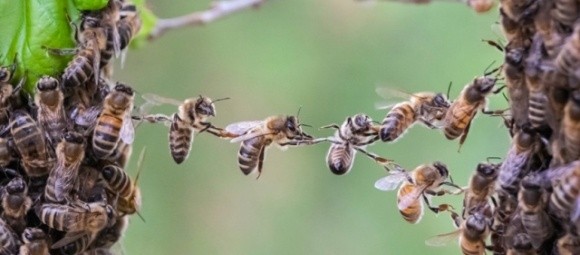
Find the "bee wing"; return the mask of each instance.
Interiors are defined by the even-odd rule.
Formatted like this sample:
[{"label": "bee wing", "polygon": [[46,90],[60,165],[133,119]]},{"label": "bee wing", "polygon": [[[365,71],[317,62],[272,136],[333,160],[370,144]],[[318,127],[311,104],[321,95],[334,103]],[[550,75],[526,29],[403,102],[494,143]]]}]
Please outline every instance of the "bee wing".
[{"label": "bee wing", "polygon": [[376,188],[382,191],[390,191],[396,189],[403,181],[407,179],[407,173],[405,172],[397,172],[389,175],[380,179],[375,182],[375,188]]},{"label": "bee wing", "polygon": [[52,245],[51,247],[52,249],[56,249],[64,246],[75,241],[80,238],[82,238],[86,235],[89,235],[85,232],[87,231],[78,231],[74,232],[67,232],[64,237],[57,242]]},{"label": "bee wing", "polygon": [[120,131],[120,136],[121,140],[127,144],[132,144],[134,140],[135,131],[133,123],[130,114],[126,114],[124,120],[123,119],[123,124]]},{"label": "bee wing", "polygon": [[146,93],[142,95],[142,97],[145,101],[149,102],[154,105],[170,104],[172,105],[179,106],[183,103],[180,101],[175,99],[163,97],[156,94],[150,93]]},{"label": "bee wing", "polygon": [[411,192],[399,197],[398,202],[398,208],[399,210],[403,210],[407,208],[419,198],[427,186],[426,185],[422,185],[420,186],[416,186]]},{"label": "bee wing", "polygon": [[[252,138],[253,137],[242,137],[242,135],[248,134],[248,131],[264,123],[263,121],[242,121],[244,122],[239,122],[230,124],[224,128],[225,131],[233,135],[238,136],[231,140],[232,144],[233,143],[245,140]],[[254,138],[256,135],[262,135],[258,133],[260,132],[256,132],[256,134],[252,133]]]},{"label": "bee wing", "polygon": [[454,231],[449,233],[448,233],[437,235],[426,240],[425,243],[426,245],[431,246],[438,247],[447,245],[453,242],[457,241],[458,238],[462,230],[458,229]]}]

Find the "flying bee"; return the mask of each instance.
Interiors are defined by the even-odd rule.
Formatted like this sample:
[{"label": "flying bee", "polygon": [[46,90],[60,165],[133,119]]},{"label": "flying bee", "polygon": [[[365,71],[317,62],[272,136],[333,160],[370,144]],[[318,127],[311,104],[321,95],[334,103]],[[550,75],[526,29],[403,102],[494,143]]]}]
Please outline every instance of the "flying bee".
[{"label": "flying bee", "polygon": [[71,201],[71,192],[73,189],[78,176],[79,168],[84,158],[86,144],[84,136],[78,133],[73,132],[69,132],[64,135],[62,140],[58,145],[56,149],[57,162],[55,168],[50,172],[45,189],[45,200],[52,203],[65,203]]},{"label": "flying bee", "polygon": [[[423,92],[412,94],[410,101],[401,102],[393,106],[384,119],[380,131],[380,137],[383,142],[391,142],[396,140],[414,124],[418,121],[426,126],[430,128],[440,128],[439,122],[442,120],[450,106],[450,104],[446,97],[440,93]],[[377,88],[377,93],[386,97],[388,94],[401,94],[398,91],[386,88]]]},{"label": "flying bee", "polygon": [[36,85],[37,90],[35,96],[35,103],[38,108],[37,115],[37,119],[38,123],[46,133],[49,139],[52,144],[57,144],[62,136],[62,133],[67,124],[65,116],[63,104],[64,96],[60,88],[58,80],[49,76],[43,76],[38,81]]},{"label": "flying bee", "polygon": [[557,67],[564,75],[568,75],[573,74],[575,70],[580,64],[580,24],[574,25],[574,30],[572,34],[563,46],[560,52],[554,61]]},{"label": "flying bee", "polygon": [[576,90],[571,93],[570,98],[566,104],[564,110],[564,116],[561,123],[561,133],[563,140],[561,145],[566,149],[562,151],[564,151],[565,155],[565,159],[567,162],[575,160],[580,157],[580,90]]},{"label": "flying bee", "polygon": [[9,226],[5,223],[3,219],[0,218],[0,255],[12,255],[17,253],[18,251],[18,239],[16,235]]},{"label": "flying bee", "polygon": [[431,206],[430,196],[441,196],[445,194],[453,194],[453,192],[439,188],[443,185],[451,186],[461,190],[461,188],[451,182],[446,181],[450,176],[446,165],[440,162],[433,162],[435,163],[420,165],[411,172],[402,171],[394,172],[387,176],[378,180],[375,184],[375,187],[380,190],[387,191],[393,190],[402,183],[397,194],[397,201],[399,211],[405,220],[413,224],[418,223],[421,219],[423,215],[424,207],[420,199],[422,197],[429,209],[435,213],[452,209],[451,205],[447,204],[442,204],[436,207]]},{"label": "flying bee", "polygon": [[452,140],[460,137],[460,146],[464,143],[469,131],[471,123],[475,116],[478,110],[480,110],[484,113],[489,114],[495,114],[495,112],[491,112],[486,109],[487,105],[487,96],[491,93],[497,93],[500,91],[492,91],[499,77],[492,75],[492,74],[497,72],[502,66],[484,74],[484,76],[477,77],[471,82],[465,86],[456,100],[452,102],[444,118],[445,125],[444,132],[447,139]]},{"label": "flying bee", "polygon": [[16,177],[6,184],[2,197],[2,209],[3,207],[2,217],[11,228],[17,233],[22,233],[26,227],[26,220],[25,218],[28,211],[32,205],[32,201],[28,194],[28,187],[25,181],[20,177]]},{"label": "flying bee", "polygon": [[539,184],[534,181],[534,176],[528,176],[521,181],[521,188],[518,194],[518,206],[520,209],[520,215],[524,229],[525,229],[534,248],[536,249],[540,247],[542,243],[551,237],[554,232],[554,228],[552,224],[551,220],[545,210],[549,199],[549,195],[547,191],[542,188]]},{"label": "flying bee", "polygon": [[238,164],[241,171],[247,176],[251,173],[257,171],[257,179],[261,174],[263,161],[265,157],[265,151],[269,145],[273,143],[277,144],[280,149],[284,150],[289,146],[295,146],[311,144],[314,142],[313,137],[302,131],[301,126],[305,124],[300,124],[297,116],[278,115],[276,116],[271,116],[261,121],[251,121],[239,122],[228,125],[225,129],[226,132],[236,137],[231,140],[232,143],[241,142],[240,148],[238,152]]},{"label": "flying bee", "polygon": [[118,82],[113,91],[108,94],[103,103],[103,108],[100,114],[93,132],[92,145],[94,154],[98,158],[104,158],[112,154],[117,146],[120,140],[128,144],[132,144],[134,136],[134,128],[132,124],[130,113],[133,107],[134,93],[132,88],[124,84]]},{"label": "flying bee", "polygon": [[379,139],[379,130],[380,126],[374,124],[372,119],[368,116],[363,114],[358,114],[346,119],[341,126],[334,124],[323,127],[324,128],[333,128],[337,129],[333,137],[328,138],[331,143],[326,159],[328,167],[330,168],[331,172],[337,175],[342,175],[348,173],[352,167],[355,158],[356,152],[355,150],[359,151],[371,158],[380,164],[387,164],[393,161],[381,157],[365,150],[365,147],[373,143]]},{"label": "flying bee", "polygon": [[[178,112],[174,114],[170,119],[171,123],[169,134],[169,140],[170,150],[172,157],[177,164],[180,164],[188,158],[192,143],[196,132],[200,133],[205,131],[219,137],[224,137],[220,129],[215,127],[209,122],[209,118],[216,115],[215,102],[228,99],[229,98],[218,99],[213,101],[209,98],[201,95],[197,98],[189,98],[182,102],[170,98],[166,98],[152,94],[147,94],[143,96],[148,103],[157,104],[169,104],[178,106]],[[144,119],[154,122],[159,120],[151,120],[151,116],[145,116]],[[167,118],[160,118],[160,120],[167,120]]]},{"label": "flying bee", "polygon": [[123,169],[115,165],[108,165],[103,168],[101,172],[110,189],[118,194],[117,206],[117,210],[124,215],[138,213],[142,204],[140,188],[137,186],[145,153],[145,149],[143,149],[140,154],[137,167],[137,174],[134,181],[131,179]]},{"label": "flying bee", "polygon": [[20,251],[19,255],[50,255],[48,243],[47,239],[47,235],[39,228],[31,228],[33,227],[25,229],[22,235],[22,239],[23,243],[20,247]]},{"label": "flying bee", "polygon": [[453,232],[436,236],[426,240],[426,244],[430,246],[438,246],[445,245],[448,240],[453,240],[458,238],[458,242],[463,254],[468,255],[481,255],[485,254],[486,246],[485,242],[490,233],[490,219],[488,215],[490,211],[489,206],[485,206],[470,213],[468,217],[464,220],[458,220],[459,216],[453,213],[454,220],[457,222],[461,222],[459,228]]},{"label": "flying bee", "polygon": [[56,230],[67,232],[63,238],[51,246],[52,249],[56,249],[71,243],[84,236],[90,236],[89,243],[97,236],[98,232],[107,226],[114,224],[114,220],[116,216],[115,210],[110,205],[106,205],[101,202],[86,203],[78,201],[70,205],[64,205],[48,203],[44,203],[38,208],[36,212],[41,222]]},{"label": "flying bee", "polygon": [[580,252],[580,238],[577,234],[568,232],[563,237],[559,238],[557,242],[557,246],[558,254],[563,255],[570,255],[579,254]]},{"label": "flying bee", "polygon": [[529,235],[525,233],[517,233],[512,240],[512,247],[508,249],[506,254],[509,255],[536,255],[537,253],[533,246],[532,247],[532,242],[530,239]]},{"label": "flying bee", "polygon": [[[141,27],[142,23],[140,18],[137,12],[137,9],[135,5],[125,1],[122,6],[119,13],[120,19],[117,24],[118,28],[120,43],[120,49],[123,50],[127,47],[132,39],[139,31]],[[125,62],[124,61],[124,53],[121,59],[121,63]]]},{"label": "flying bee", "polygon": [[468,187],[465,191],[463,202],[463,212],[462,214],[464,219],[467,218],[467,214],[476,208],[483,206],[488,204],[489,200],[495,191],[495,182],[498,176],[500,164],[485,163],[481,163],[477,166],[476,171],[471,177],[469,181]]},{"label": "flying bee", "polygon": [[48,174],[53,165],[53,161],[50,157],[42,130],[27,112],[23,110],[16,110],[11,113],[10,120],[10,130],[15,147],[21,157],[22,161],[21,163],[29,177],[39,177]]}]

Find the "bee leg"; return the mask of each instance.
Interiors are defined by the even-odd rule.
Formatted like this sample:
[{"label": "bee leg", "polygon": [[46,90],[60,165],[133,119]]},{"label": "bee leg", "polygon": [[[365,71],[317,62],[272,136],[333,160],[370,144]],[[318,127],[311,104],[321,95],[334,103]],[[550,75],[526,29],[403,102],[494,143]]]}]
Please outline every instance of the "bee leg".
[{"label": "bee leg", "polygon": [[328,129],[328,128],[341,129],[339,128],[341,127],[336,124],[332,124],[318,128],[321,129]]},{"label": "bee leg", "polygon": [[257,180],[261,175],[262,169],[264,157],[265,155],[265,146],[262,146],[261,150],[260,151],[258,163],[258,174],[256,178]]},{"label": "bee leg", "polygon": [[[364,154],[375,161],[379,164],[385,166],[383,167],[387,168],[387,165],[393,164],[393,160],[387,159],[377,155],[371,152],[369,152],[357,146],[354,146],[355,149],[360,152]],[[389,170],[388,168],[387,170]]]},{"label": "bee leg", "polygon": [[460,138],[458,152],[460,152],[462,146],[466,139],[469,132],[470,126],[471,126],[471,122],[470,120],[466,127],[463,133]]},{"label": "bee leg", "polygon": [[501,116],[503,117],[504,112],[505,112],[511,109],[509,108],[501,110],[489,110],[483,109],[480,111],[484,114],[490,115],[493,116]]},{"label": "bee leg", "polygon": [[457,189],[460,191],[459,193],[455,192],[451,192],[448,194],[452,194],[456,193],[459,194],[463,192],[465,188],[461,187],[457,185],[452,182],[442,182],[439,186],[444,185],[456,188]]},{"label": "bee leg", "polygon": [[47,51],[49,54],[54,55],[62,56],[75,55],[79,52],[79,49],[75,48],[66,48],[60,49],[54,48],[50,48],[46,46],[42,45],[41,48]]},{"label": "bee leg", "polygon": [[[430,210],[437,214],[440,212],[447,211],[454,212],[451,210],[455,209],[449,204],[441,204],[436,207],[434,207],[432,206],[430,200],[426,197],[428,196],[423,195],[423,198],[425,202]],[[429,190],[425,190],[425,193],[432,195]]]},{"label": "bee leg", "polygon": [[451,212],[451,217],[456,228],[459,228],[461,225],[463,220],[460,216],[460,215],[453,211],[449,211]]},{"label": "bee leg", "polygon": [[438,127],[434,125],[430,122],[426,120],[421,120],[423,119],[419,120],[427,127],[431,129],[438,129]]},{"label": "bee leg", "polygon": [[496,48],[497,49],[501,52],[504,52],[504,48],[500,43],[495,41],[482,39],[483,42],[485,42],[491,46]]}]

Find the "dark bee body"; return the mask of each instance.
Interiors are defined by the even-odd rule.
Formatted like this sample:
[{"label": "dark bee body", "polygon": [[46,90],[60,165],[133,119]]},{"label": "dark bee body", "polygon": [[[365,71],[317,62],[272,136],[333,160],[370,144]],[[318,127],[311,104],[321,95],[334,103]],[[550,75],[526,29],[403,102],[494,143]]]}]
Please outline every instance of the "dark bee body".
[{"label": "dark bee body", "polygon": [[169,141],[171,155],[175,162],[179,164],[185,161],[189,154],[193,140],[194,132],[192,128],[180,118],[178,114],[173,114],[173,121],[170,128],[169,137]]},{"label": "dark bee body", "polygon": [[109,188],[119,195],[120,198],[122,198],[130,196],[132,192],[132,182],[130,178],[125,171],[121,168],[115,165],[108,165],[103,168],[102,171],[103,178],[107,181]]},{"label": "dark bee body", "polygon": [[130,128],[125,125],[133,125],[127,117],[132,109],[134,96],[133,90],[128,86],[118,83],[105,99],[103,105],[103,109],[97,121],[93,134],[92,144],[94,153],[97,158],[104,158],[112,154],[117,145],[122,138],[122,128]]},{"label": "dark bee body", "polygon": [[63,140],[58,145],[56,149],[57,161],[55,168],[50,172],[45,189],[45,200],[52,203],[65,203],[71,200],[70,196],[73,188],[78,177],[79,168],[84,156],[86,144],[84,137],[80,134],[71,132],[65,134]]},{"label": "dark bee body", "polygon": [[553,182],[553,191],[550,197],[549,205],[551,213],[560,218],[565,220],[574,219],[578,213],[578,208],[576,208],[576,201],[580,194],[580,168],[576,165],[572,165],[567,173],[563,174],[562,176],[558,176],[558,180]]},{"label": "dark bee body", "polygon": [[0,255],[13,255],[17,253],[18,249],[18,240],[15,234],[10,228],[4,221],[5,220],[0,219]]},{"label": "dark bee body", "polygon": [[28,194],[28,187],[25,181],[21,177],[16,177],[7,184],[2,195],[2,209],[3,207],[2,217],[11,228],[18,234],[23,232],[26,226],[26,221],[25,216],[32,205],[32,201]]},{"label": "dark bee body", "polygon": [[49,248],[46,235],[41,229],[37,228],[26,228],[22,235],[22,239],[23,243],[20,247],[20,255],[50,255]]},{"label": "dark bee body", "polygon": [[512,240],[512,247],[507,251],[507,255],[536,255],[537,253],[533,246],[529,236],[525,233],[520,233],[516,235],[515,235],[513,239]]},{"label": "dark bee body", "polygon": [[468,186],[468,188],[465,192],[463,203],[463,212],[462,214],[464,219],[468,217],[469,212],[470,212],[476,208],[484,206],[488,204],[490,197],[494,194],[495,190],[495,186],[494,185],[499,173],[499,166],[501,165],[495,164],[485,163],[481,163],[477,166],[476,171],[471,177]]},{"label": "dark bee body", "polygon": [[67,88],[80,86],[80,85],[86,83],[93,74],[93,65],[97,57],[92,49],[88,49],[82,48],[83,49],[78,49],[78,51],[74,58],[69,62],[67,67],[66,67],[62,76],[63,81],[63,85]]},{"label": "dark bee body", "polygon": [[566,104],[564,110],[564,116],[561,123],[561,133],[563,140],[561,146],[565,148],[563,151],[564,157],[565,162],[569,162],[580,158],[580,90],[576,90],[571,93],[571,97]]},{"label": "dark bee body", "polygon": [[572,29],[578,17],[579,6],[577,2],[572,0],[554,0],[554,6],[555,8],[551,10],[552,17],[554,21],[555,21],[565,28],[564,30],[568,30],[568,31]]},{"label": "dark bee body", "polygon": [[129,222],[129,216],[118,217],[115,224],[109,227],[104,228],[99,234],[95,241],[90,247],[96,249],[99,248],[103,248],[107,249],[110,248],[117,242],[121,239],[128,226]]},{"label": "dark bee body", "polygon": [[503,190],[515,197],[517,195],[520,185],[521,178],[529,172],[534,155],[540,148],[541,143],[539,135],[526,129],[521,129],[512,139],[512,144],[504,161],[499,170],[499,175],[496,190]]},{"label": "dark bee body", "polygon": [[576,25],[572,34],[563,46],[560,52],[557,56],[555,60],[556,67],[565,75],[573,74],[576,68],[580,63],[580,25]]},{"label": "dark bee body", "polygon": [[60,88],[59,83],[56,79],[48,76],[42,76],[36,84],[37,90],[35,97],[35,103],[38,108],[37,117],[38,124],[40,125],[49,138],[51,143],[54,145],[59,142],[67,123],[65,116],[63,104],[64,96]]},{"label": "dark bee body", "polygon": [[120,14],[120,19],[118,23],[118,29],[120,40],[120,48],[125,49],[129,44],[131,40],[137,33],[141,27],[141,21],[137,13],[136,6],[127,2],[121,7]]},{"label": "dark bee body", "polygon": [[524,228],[529,236],[531,242],[535,248],[539,248],[543,242],[550,238],[554,230],[552,223],[548,215],[545,211],[549,197],[548,193],[544,190],[536,183],[533,180],[530,175],[522,180],[521,188],[518,194],[518,198],[520,211],[520,217]]},{"label": "dark bee body", "polygon": [[529,105],[528,118],[532,128],[539,128],[545,125],[545,113],[548,101],[548,98],[544,90],[544,86],[542,80],[543,76],[542,63],[542,40],[540,34],[535,35],[532,44],[525,62],[525,73],[526,85],[528,86],[529,96]]},{"label": "dark bee body", "polygon": [[517,1],[511,0],[500,0],[501,6],[504,12],[508,17],[516,22],[520,23],[526,23],[530,21],[530,19],[534,17],[539,9],[540,1],[536,0],[529,0]]},{"label": "dark bee body", "polygon": [[449,103],[443,94],[438,94],[426,92],[421,93],[417,93],[412,96],[410,101],[400,103],[394,106],[386,116],[382,123],[380,134],[381,140],[387,142],[395,141],[397,139],[409,128],[417,121],[419,121],[427,126],[431,128],[436,128],[436,122],[442,120],[449,107]]},{"label": "dark bee body", "polygon": [[118,29],[118,22],[120,18],[119,10],[120,10],[122,4],[120,0],[110,0],[104,9],[100,10],[98,14],[102,17],[101,21],[101,25],[107,35],[106,39],[105,46],[100,52],[100,65],[103,70],[103,76],[110,78],[112,74],[112,65],[109,64],[113,56],[120,54],[120,41]]},{"label": "dark bee body", "polygon": [[22,159],[22,164],[28,176],[35,177],[43,176],[49,173],[52,166],[52,161],[49,157],[49,154],[44,137],[41,129],[28,113],[22,110],[17,110],[12,113],[10,120],[11,125],[10,129],[14,142],[14,144]]}]

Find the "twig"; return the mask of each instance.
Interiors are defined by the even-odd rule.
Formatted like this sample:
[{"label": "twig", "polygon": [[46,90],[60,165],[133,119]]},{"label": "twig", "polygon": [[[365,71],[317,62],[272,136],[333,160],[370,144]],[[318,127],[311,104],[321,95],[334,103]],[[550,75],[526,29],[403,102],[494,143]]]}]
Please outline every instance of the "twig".
[{"label": "twig", "polygon": [[159,19],[156,24],[156,25],[149,35],[149,40],[153,40],[159,37],[169,30],[172,29],[188,26],[201,26],[232,14],[252,7],[257,7],[267,0],[223,0],[219,1],[213,2],[210,9],[204,11],[191,13],[183,16],[165,19]]}]

